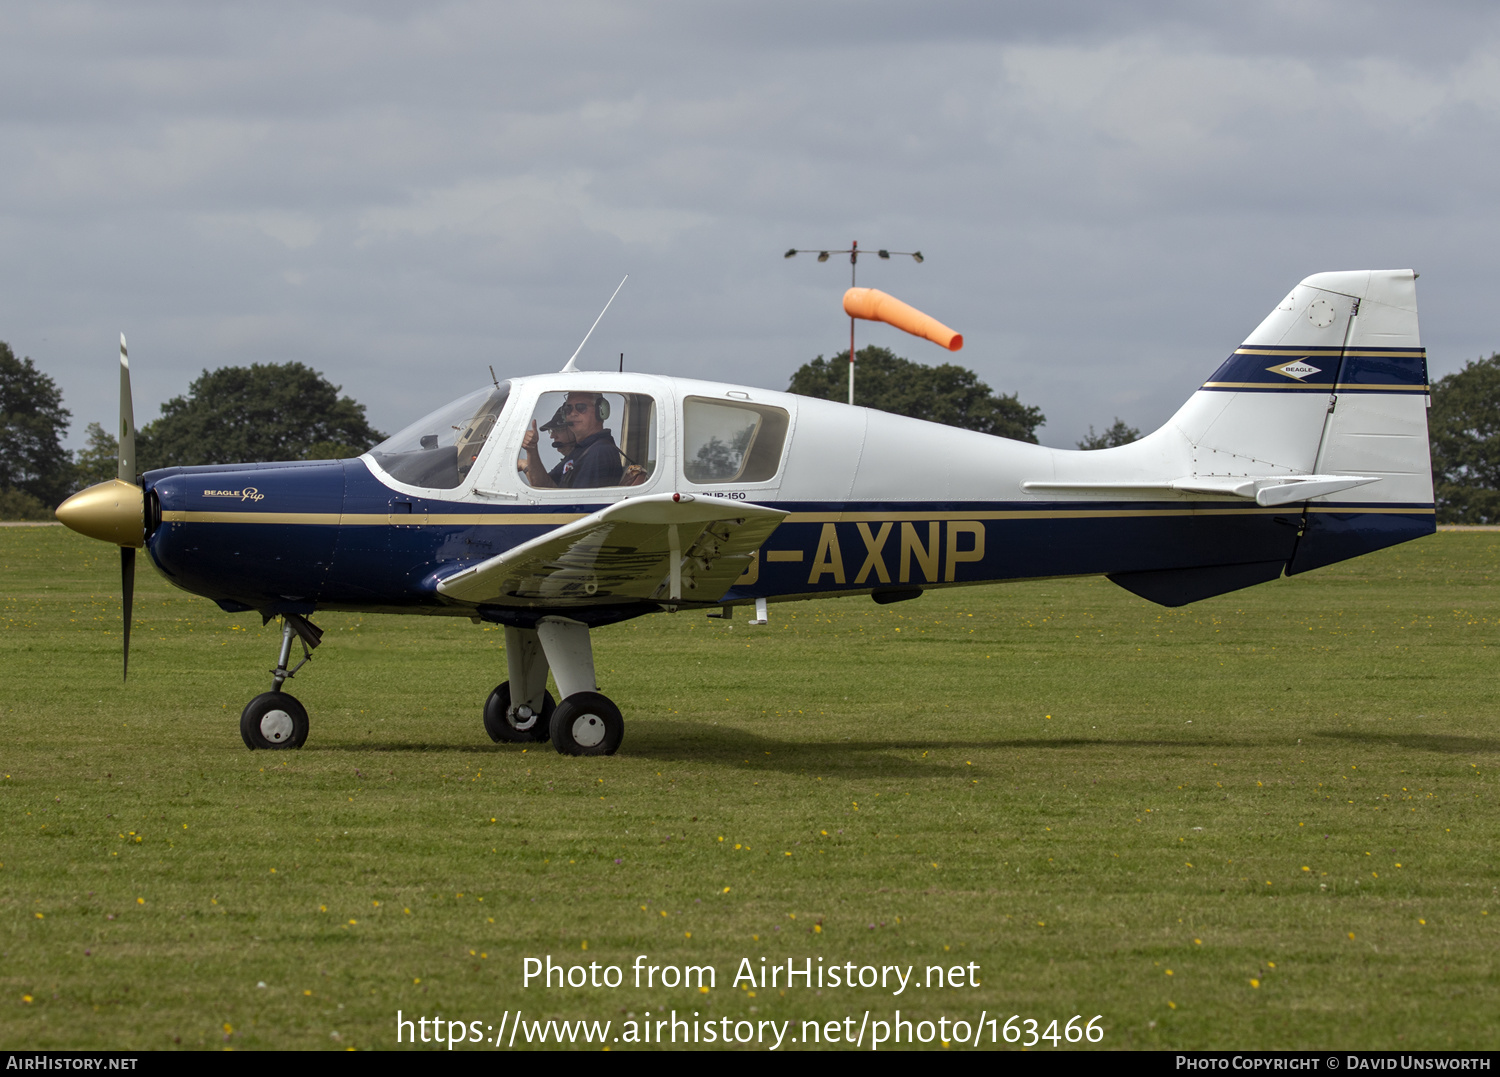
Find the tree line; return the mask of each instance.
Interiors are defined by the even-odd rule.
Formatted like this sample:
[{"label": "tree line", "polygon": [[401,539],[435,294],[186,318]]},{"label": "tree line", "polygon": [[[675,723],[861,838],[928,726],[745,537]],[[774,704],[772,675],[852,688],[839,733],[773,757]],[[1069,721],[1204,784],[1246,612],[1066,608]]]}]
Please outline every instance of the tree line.
[{"label": "tree line", "polygon": [[[142,472],[167,466],[280,460],[331,459],[357,456],[386,436],[368,424],[364,408],[316,371],[298,362],[205,370],[183,394],[163,403],[160,416],[136,430],[137,471]],[[0,341],[0,520],[51,519],[53,508],[77,489],[117,476],[117,435],[97,421],[86,425],[86,447],[73,454],[60,445],[72,419],[57,384],[28,358],[18,359],[8,345]]]},{"label": "tree line", "polygon": [[[1041,410],[1022,404],[1016,394],[996,394],[971,370],[949,363],[929,367],[903,358],[883,347],[867,346],[856,351],[856,402],[861,406],[1036,444],[1036,429],[1046,421]],[[788,393],[842,402],[848,400],[848,350],[826,360],[821,355],[793,372]]]},{"label": "tree line", "polygon": [[[898,356],[885,347],[869,346],[856,351],[856,403],[861,406],[1036,444],[1036,430],[1047,421],[1040,409],[1021,403],[1017,394],[997,394],[972,371],[950,363],[930,367]],[[848,349],[829,359],[819,356],[793,373],[788,391],[795,394],[843,402],[848,399]],[[1098,434],[1091,425],[1087,436],[1075,444],[1080,449],[1089,450],[1119,446],[1139,439],[1140,431],[1116,417],[1112,425]]]}]

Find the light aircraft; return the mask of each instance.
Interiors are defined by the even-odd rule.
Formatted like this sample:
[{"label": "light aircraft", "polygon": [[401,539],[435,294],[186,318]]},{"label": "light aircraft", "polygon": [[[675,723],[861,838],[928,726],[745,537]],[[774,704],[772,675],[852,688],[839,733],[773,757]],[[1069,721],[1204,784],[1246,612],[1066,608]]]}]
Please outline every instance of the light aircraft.
[{"label": "light aircraft", "polygon": [[[1100,574],[1141,597],[1173,607],[1353,557],[1436,530],[1427,438],[1428,381],[1411,270],[1319,273],[1299,283],[1162,428],[1131,444],[1092,452],[1050,449],[839,403],[708,381],[576,369],[576,354],[560,373],[495,380],[412,424],[355,460],[171,467],[136,476],[128,365],[122,337],[120,477],[74,494],[56,513],[71,529],[121,546],[127,665],[135,551],[143,547],[169,581],[236,614],[253,611],[284,623],[272,688],[245,706],[240,731],[248,748],[297,749],[308,736],[308,713],[282,686],[307,662],[322,633],[310,620],[320,610],[456,616],[503,626],[508,677],[483,706],[484,727],[494,741],[550,741],[563,754],[613,754],[623,739],[623,716],[596,685],[591,632],[654,611],[706,610],[725,618],[744,605],[764,624],[769,603],[862,594],[881,604],[916,598],[926,589],[1026,578]],[[561,699],[546,690],[550,669]]]}]

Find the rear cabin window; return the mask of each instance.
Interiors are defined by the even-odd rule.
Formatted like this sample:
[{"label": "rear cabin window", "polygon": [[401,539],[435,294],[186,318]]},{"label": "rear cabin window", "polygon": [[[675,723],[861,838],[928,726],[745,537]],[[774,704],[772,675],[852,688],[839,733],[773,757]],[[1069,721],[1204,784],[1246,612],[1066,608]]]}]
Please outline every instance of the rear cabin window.
[{"label": "rear cabin window", "polygon": [[690,397],[684,400],[684,474],[688,481],[701,484],[769,482],[779,469],[790,416],[784,409],[747,402]]},{"label": "rear cabin window", "polygon": [[625,487],[645,484],[657,468],[657,423],[655,402],[651,396],[586,390],[543,393],[526,428],[516,466],[523,482],[537,489]]}]

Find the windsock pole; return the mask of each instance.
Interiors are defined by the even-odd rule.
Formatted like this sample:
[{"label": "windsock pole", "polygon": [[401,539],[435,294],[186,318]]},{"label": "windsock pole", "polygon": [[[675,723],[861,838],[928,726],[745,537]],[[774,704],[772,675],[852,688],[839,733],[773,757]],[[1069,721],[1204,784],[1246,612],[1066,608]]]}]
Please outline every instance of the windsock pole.
[{"label": "windsock pole", "polygon": [[[854,390],[855,372],[855,319],[851,314],[850,323],[850,341],[848,358],[849,362],[849,393],[848,404],[853,407],[855,400]],[[852,241],[850,254],[851,268],[851,289],[856,285],[858,246],[857,241]]]},{"label": "windsock pole", "polygon": [[[832,253],[846,253],[850,256],[851,270],[851,292],[855,290],[857,283],[857,270],[859,250],[857,241],[852,241],[850,249],[842,251],[804,249],[793,248],[786,251],[782,257],[790,259],[800,253],[816,253],[818,262],[827,262]],[[849,374],[849,404],[854,405],[855,355],[855,318],[867,316],[850,310],[851,320],[848,359],[850,367]],[[881,249],[874,252],[879,258],[887,260],[894,254],[912,257],[919,264],[925,260],[920,251],[904,252],[897,252]],[[882,317],[874,320],[887,320]],[[903,307],[898,301],[892,301]]]}]

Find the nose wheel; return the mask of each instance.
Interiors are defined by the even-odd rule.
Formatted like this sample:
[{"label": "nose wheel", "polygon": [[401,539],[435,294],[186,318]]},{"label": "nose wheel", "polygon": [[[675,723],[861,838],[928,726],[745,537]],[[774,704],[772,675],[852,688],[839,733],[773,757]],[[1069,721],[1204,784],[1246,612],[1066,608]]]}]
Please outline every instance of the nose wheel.
[{"label": "nose wheel", "polygon": [[[311,658],[311,652],[321,641],[322,631],[301,615],[287,613],[283,618],[283,634],[276,668],[272,670],[273,680],[272,691],[260,694],[251,700],[242,713],[240,725],[242,738],[249,749],[301,749],[308,735],[309,721],[306,709],[295,697],[281,691],[284,682],[294,676]],[[296,666],[288,670],[293,638],[301,641],[304,657]]]},{"label": "nose wheel", "polygon": [[309,720],[306,710],[296,698],[286,693],[274,691],[261,694],[250,701],[242,713],[240,727],[243,740],[249,749],[298,749],[304,744],[309,731]]}]

